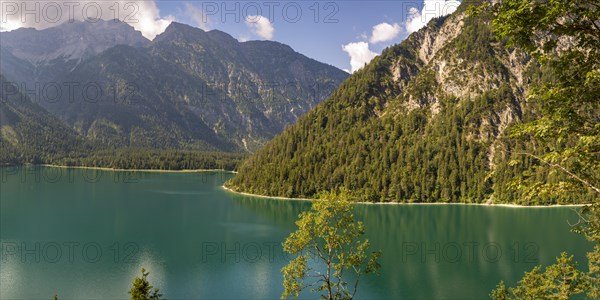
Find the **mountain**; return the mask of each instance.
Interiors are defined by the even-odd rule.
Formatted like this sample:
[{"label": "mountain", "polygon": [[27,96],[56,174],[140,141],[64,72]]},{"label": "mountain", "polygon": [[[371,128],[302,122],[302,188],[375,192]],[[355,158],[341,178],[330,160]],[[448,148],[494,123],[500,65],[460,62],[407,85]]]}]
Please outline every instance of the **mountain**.
[{"label": "mountain", "polygon": [[96,22],[66,22],[58,26],[42,30],[38,30],[31,28],[21,28],[13,31],[0,33],[2,53],[0,60],[3,74],[11,81],[28,84],[34,86],[36,82],[50,82],[55,79],[57,74],[62,74],[71,70],[84,60],[100,53],[107,49],[117,45],[144,46],[150,42],[138,31],[133,30],[131,26],[117,20],[110,21],[100,20]]},{"label": "mountain", "polygon": [[33,102],[25,95],[19,92],[18,87],[7,81],[4,76],[0,74],[0,85],[2,89],[0,96],[0,162],[15,164],[26,162],[38,163],[43,162],[52,162],[53,158],[67,156],[71,152],[86,147],[84,140],[73,130],[65,125],[58,119]]},{"label": "mountain", "polygon": [[[314,197],[319,191],[346,188],[361,200],[377,202],[419,202],[520,203],[520,194],[512,185],[512,180],[523,174],[525,170],[535,170],[532,175],[550,182],[559,181],[563,176],[540,166],[538,161],[514,153],[525,150],[534,153],[541,150],[531,143],[506,141],[504,137],[511,125],[536,116],[537,107],[524,99],[532,85],[552,75],[540,68],[538,63],[518,50],[506,47],[503,41],[497,40],[491,30],[489,16],[467,16],[464,3],[453,15],[432,20],[426,27],[408,37],[405,41],[387,49],[363,69],[355,73],[334,92],[332,96],[305,115],[242,164],[236,177],[226,184],[234,190],[264,195],[307,198]],[[589,195],[571,195],[558,198],[545,198],[541,196],[536,204],[591,202]]]},{"label": "mountain", "polygon": [[215,127],[215,131],[224,134],[233,134],[234,141],[241,141],[244,148],[252,149],[261,146],[310,109],[327,97],[349,75],[338,69],[315,61],[295,52],[289,46],[269,41],[253,41],[240,43],[227,34],[216,30],[206,32],[180,23],[172,23],[165,32],[156,38],[151,48],[152,53],[168,61],[177,63],[188,73],[203,80],[211,90],[201,98],[200,108],[196,110],[207,123],[224,125]]},{"label": "mountain", "polygon": [[127,147],[144,148],[219,151],[254,151],[328,96],[349,75],[341,70],[305,57],[284,44],[266,41],[239,42],[227,34],[216,30],[206,32],[200,29],[174,22],[161,34],[152,41],[145,40],[141,34],[125,23],[106,21],[98,23],[71,23],[44,30],[22,29],[2,34],[1,48],[3,56],[0,68],[7,78],[37,92],[36,98],[42,106],[65,122],[88,140],[115,148]]}]

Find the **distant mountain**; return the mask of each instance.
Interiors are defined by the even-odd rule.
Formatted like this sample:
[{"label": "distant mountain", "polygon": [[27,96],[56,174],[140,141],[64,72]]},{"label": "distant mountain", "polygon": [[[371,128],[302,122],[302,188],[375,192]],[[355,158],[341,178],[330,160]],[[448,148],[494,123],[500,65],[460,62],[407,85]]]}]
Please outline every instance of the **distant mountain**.
[{"label": "distant mountain", "polygon": [[[496,39],[490,28],[488,16],[467,16],[464,3],[455,13],[447,17],[432,20],[426,27],[410,36],[403,42],[387,49],[363,69],[355,73],[334,92],[331,97],[303,116],[242,164],[237,175],[227,185],[239,191],[272,196],[299,197],[313,197],[320,191],[347,187],[358,199],[377,202],[465,202],[469,203],[520,202],[520,194],[511,187],[511,181],[526,170],[537,170],[531,175],[549,182],[558,182],[564,175],[549,171],[536,161],[513,153],[523,151],[534,153],[541,150],[533,144],[509,142],[502,139],[511,125],[536,116],[536,107],[524,100],[532,84],[548,76],[535,61],[520,51],[505,47],[504,43]],[[545,198],[541,194],[537,204],[591,202],[590,195],[565,195],[561,198]]]},{"label": "distant mountain", "polygon": [[10,80],[18,82],[32,83],[39,82],[49,82],[53,80],[59,75],[71,70],[84,60],[100,53],[107,49],[117,45],[144,46],[150,43],[141,33],[125,23],[116,20],[110,21],[100,20],[94,23],[86,22],[67,22],[57,26],[43,30],[38,30],[31,28],[21,28],[13,31],[0,33],[0,43],[2,50],[2,56],[0,60],[3,74]]},{"label": "distant mountain", "polygon": [[19,92],[17,87],[6,81],[5,77],[0,74],[0,86],[2,90],[0,94],[0,163],[11,163],[16,164],[24,162],[38,163],[43,162],[51,162],[54,158],[68,156],[71,151],[82,150],[86,147],[85,142],[75,131],[65,125],[58,119],[33,102],[25,95]]},{"label": "distant mountain", "polygon": [[[22,29],[2,33],[0,70],[10,80],[38,91],[36,98],[41,105],[90,140],[114,147],[134,147],[221,151],[254,151],[328,96],[348,75],[341,70],[308,58],[294,51],[288,46],[274,42],[240,42],[223,32],[214,30],[210,32],[175,22],[151,42],[127,24],[111,21],[95,23],[71,23],[44,30]],[[56,83],[61,91],[56,93]]]}]

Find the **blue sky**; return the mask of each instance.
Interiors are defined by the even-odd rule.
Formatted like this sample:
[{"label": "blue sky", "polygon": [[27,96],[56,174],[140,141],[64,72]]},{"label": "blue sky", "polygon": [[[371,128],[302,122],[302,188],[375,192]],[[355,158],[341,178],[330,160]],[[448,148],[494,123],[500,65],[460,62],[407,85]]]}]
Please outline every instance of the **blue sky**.
[{"label": "blue sky", "polygon": [[[186,5],[192,5],[200,10],[204,7],[207,11],[215,8],[210,5],[215,4],[222,7],[218,11],[206,16],[207,23],[203,29],[216,29],[224,31],[239,39],[262,40],[266,38],[253,32],[243,19],[248,15],[253,15],[257,12],[255,4],[262,9],[258,12],[270,20],[274,31],[271,39],[289,45],[297,51],[307,56],[343,69],[351,70],[349,54],[343,51],[342,46],[352,42],[367,41],[372,32],[372,27],[383,22],[400,25],[405,21],[407,14],[406,5],[423,6],[417,1],[319,1],[273,2],[280,5],[271,4],[264,2],[237,2],[231,1],[223,2],[192,1],[188,2],[170,1],[163,0],[156,2],[162,15],[172,15],[180,22],[199,27],[197,23],[186,9]],[[397,36],[386,42],[369,45],[372,51],[378,53],[387,46],[401,41],[407,35],[404,29]],[[239,18],[232,14],[226,14],[225,9],[235,9],[237,3],[239,10]],[[296,11],[301,11],[301,15],[296,15]]]},{"label": "blue sky", "polygon": [[[297,51],[307,56],[343,69],[352,70],[350,53],[347,51],[353,51],[359,65],[361,60],[368,61],[371,55],[366,49],[377,55],[387,47],[403,40],[409,34],[406,23],[409,16],[414,16],[412,9],[424,10],[424,0],[386,1],[178,1],[158,0],[157,4],[162,17],[173,16],[177,21],[208,30],[217,29],[228,33],[239,40],[262,40],[269,39],[289,45]],[[244,19],[259,14],[269,20],[273,30],[270,36],[268,32],[257,33],[259,25],[252,26]],[[377,40],[373,39],[373,27],[386,22],[390,26],[381,26],[380,35],[385,35]],[[452,11],[454,0],[450,5],[439,3],[438,10]],[[364,42],[344,51],[343,45]],[[258,18],[251,18],[249,23],[259,23]],[[424,21],[428,16],[416,17]],[[440,14],[432,11],[431,15]],[[433,2],[445,2],[438,0]],[[446,9],[441,8],[445,5]]]},{"label": "blue sky", "polygon": [[387,47],[400,42],[413,32],[424,26],[430,19],[453,12],[460,3],[456,0],[338,1],[319,0],[303,1],[282,1],[270,0],[264,1],[136,0],[52,0],[22,1],[3,1],[0,6],[0,31],[8,31],[23,27],[48,28],[67,21],[101,19],[109,20],[117,18],[131,25],[151,40],[160,33],[173,21],[184,23],[207,30],[217,29],[226,32],[241,41],[252,40],[271,40],[287,44],[304,55],[349,71],[357,70]]}]

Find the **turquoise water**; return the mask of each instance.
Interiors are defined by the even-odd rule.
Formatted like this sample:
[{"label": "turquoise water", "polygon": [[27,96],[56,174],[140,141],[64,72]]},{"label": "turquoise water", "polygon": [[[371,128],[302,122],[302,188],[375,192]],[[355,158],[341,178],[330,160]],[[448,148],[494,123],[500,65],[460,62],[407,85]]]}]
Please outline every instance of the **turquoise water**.
[{"label": "turquoise water", "polygon": [[[310,202],[267,199],[242,196],[224,191],[220,185],[233,175],[219,172],[195,173],[116,172],[89,170],[29,167],[25,168],[0,168],[0,299],[50,299],[55,292],[62,299],[114,299],[127,298],[131,282],[142,266],[151,272],[149,279],[168,299],[233,298],[278,298],[282,291],[280,270],[289,258],[281,250],[281,243],[295,228],[294,221],[301,211],[309,209]],[[383,250],[381,276],[367,277],[360,284],[358,298],[393,298],[428,299],[433,298],[476,299],[485,298],[501,278],[513,285],[528,270],[538,264],[549,264],[565,249],[585,268],[585,254],[592,246],[578,235],[570,232],[569,220],[573,224],[578,218],[572,208],[514,208],[456,205],[356,205],[356,217],[364,221],[373,249]],[[308,299],[316,295],[303,294]]]}]

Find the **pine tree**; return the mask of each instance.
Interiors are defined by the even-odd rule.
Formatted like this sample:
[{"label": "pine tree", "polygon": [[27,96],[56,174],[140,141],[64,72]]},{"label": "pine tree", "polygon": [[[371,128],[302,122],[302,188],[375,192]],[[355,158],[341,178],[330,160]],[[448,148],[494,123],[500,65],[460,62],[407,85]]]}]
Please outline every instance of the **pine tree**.
[{"label": "pine tree", "polygon": [[130,300],[159,300],[163,296],[159,292],[159,288],[154,288],[149,282],[147,278],[149,274],[143,267],[141,271],[142,276],[135,278],[132,284],[132,288],[128,292],[131,296]]}]

